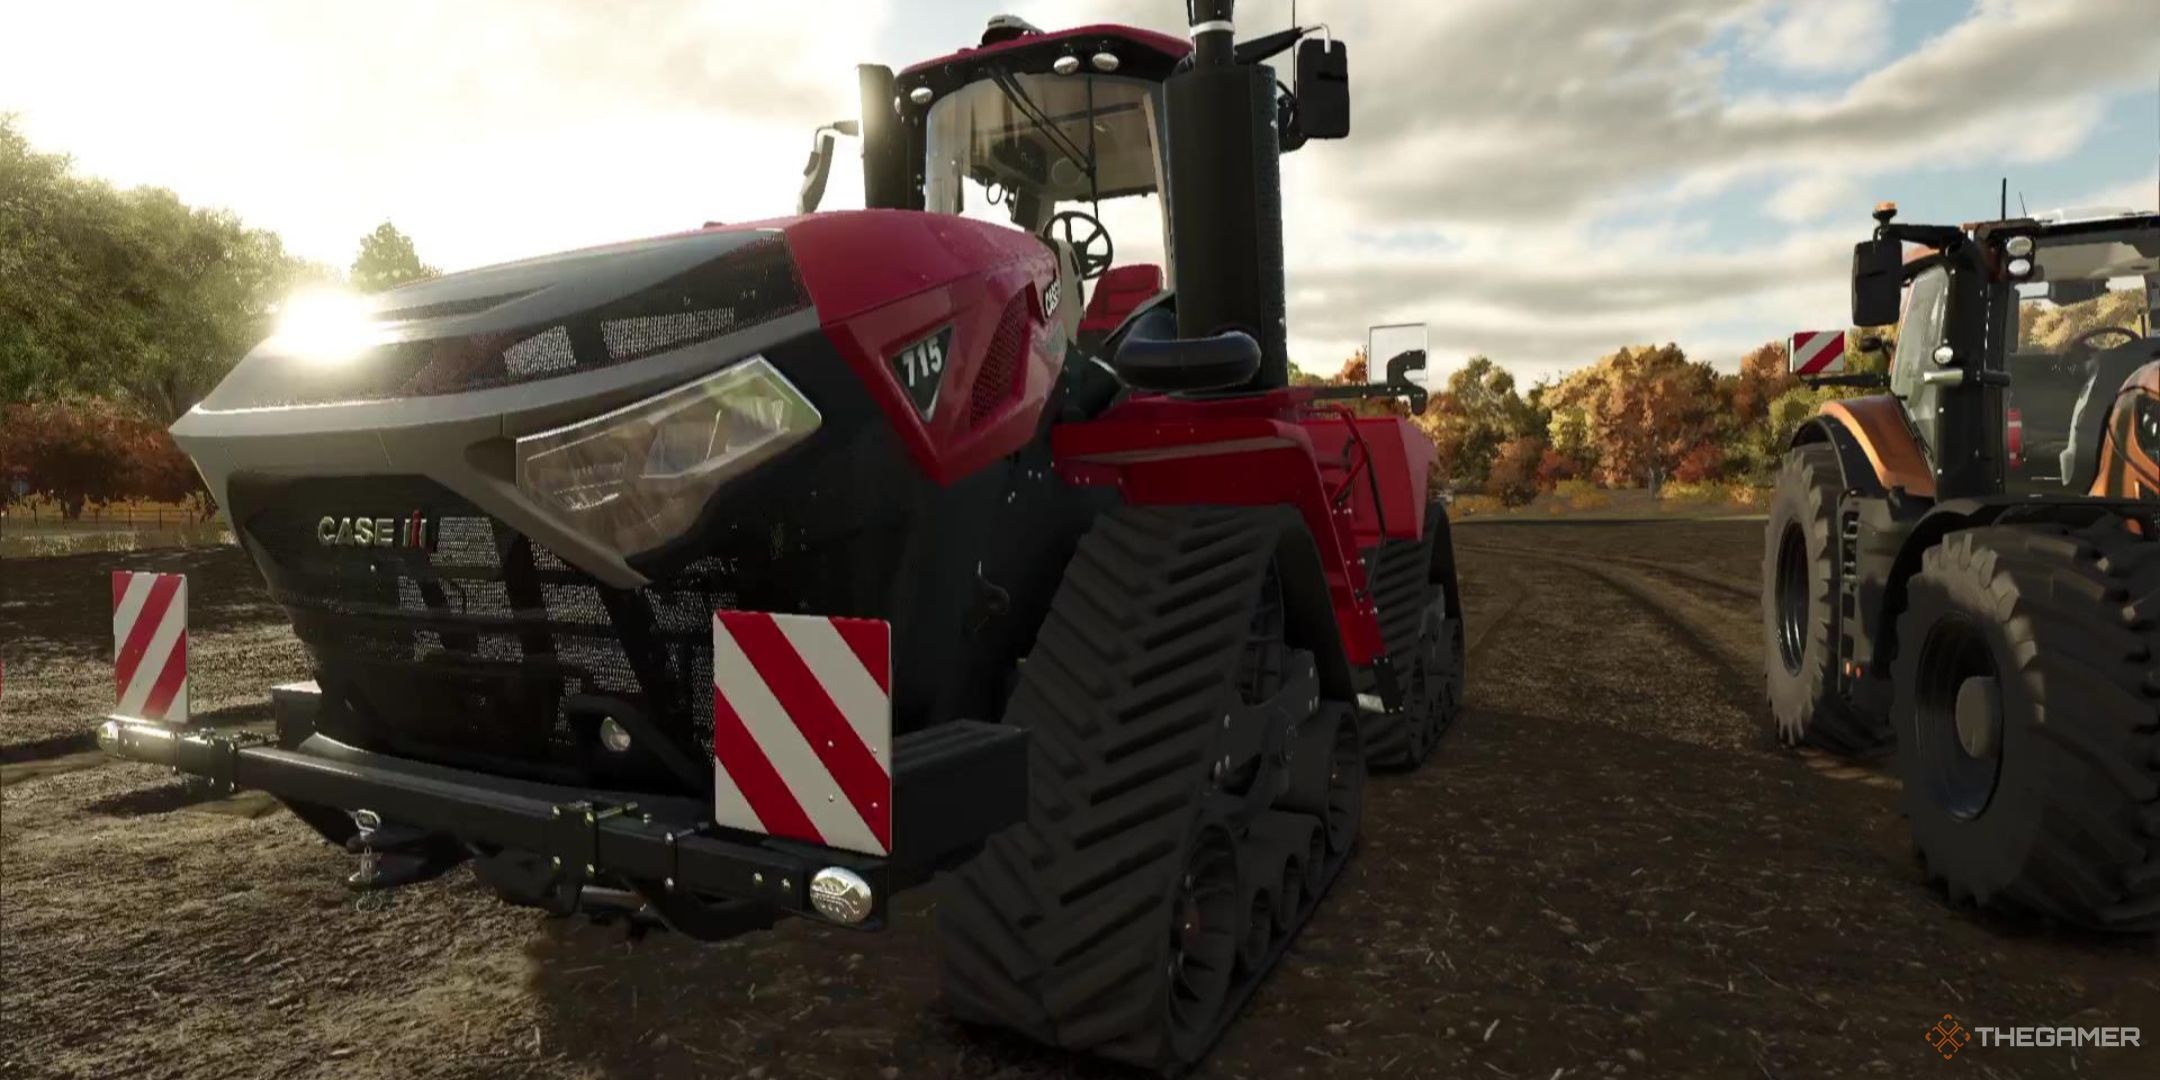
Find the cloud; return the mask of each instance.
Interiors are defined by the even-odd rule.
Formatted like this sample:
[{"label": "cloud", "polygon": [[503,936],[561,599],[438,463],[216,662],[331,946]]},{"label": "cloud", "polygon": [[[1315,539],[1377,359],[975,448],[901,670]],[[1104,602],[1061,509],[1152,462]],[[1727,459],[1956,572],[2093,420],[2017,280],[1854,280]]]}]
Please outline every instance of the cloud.
[{"label": "cloud", "polygon": [[[2160,36],[2134,32],[2151,21],[2151,0],[1983,0],[1906,54],[1885,56],[1884,0],[1453,0],[1421,4],[1301,0],[1298,12],[1349,42],[1355,117],[1347,143],[1313,143],[1283,162],[1293,357],[1325,370],[1359,344],[1369,323],[1429,320],[1436,358],[1488,353],[1531,380],[1631,343],[1677,341],[1698,357],[1724,361],[1798,326],[1835,325],[1844,304],[1844,258],[1885,178],[1919,167],[1910,184],[2007,161],[2061,161],[2089,143],[2104,103],[2124,92],[2150,93]],[[231,207],[312,257],[345,263],[359,235],[387,216],[415,236],[424,257],[451,269],[578,245],[788,212],[812,126],[855,112],[855,62],[889,55],[892,38],[967,44],[996,5],[838,0],[755,6],[736,0],[483,0],[300,4],[278,0],[26,5],[10,16],[0,96],[39,146],[76,153],[86,172],[173,187],[191,201]],[[1163,0],[1018,0],[1007,7],[1043,27],[1121,21],[1183,34],[1182,5]],[[1136,206],[1108,213],[1122,262],[1160,257],[1160,237]],[[1289,0],[1244,0],[1238,22],[1246,37],[1289,23]],[[855,169],[837,168],[827,205],[860,205]],[[2151,184],[2134,184],[2088,202],[2151,205]],[[1759,209],[1711,199],[1758,186],[1770,193]]]},{"label": "cloud", "polygon": [[1889,45],[1889,0],[1787,0],[1769,25],[1754,42],[1751,51],[1756,59],[1774,68],[1802,74],[1840,74],[1864,69],[1882,56]]},{"label": "cloud", "polygon": [[1420,219],[1533,219],[1600,205],[1670,177],[1708,171],[1728,181],[1831,160],[1874,172],[1924,162],[1935,165],[2027,152],[2036,144],[2059,155],[2063,139],[2042,139],[2027,125],[2118,87],[2143,86],[2160,59],[2160,36],[2123,32],[2150,19],[2148,0],[1990,4],[1913,52],[1882,65],[1832,95],[1727,97],[1728,62],[1714,50],[1723,37],[1766,9],[1726,0],[1610,0],[1593,6],[1485,2],[1388,8],[1389,22],[1370,27],[1353,52],[1353,86],[1361,88],[1355,120],[1366,150],[1392,166],[1343,178],[1364,209]]},{"label": "cloud", "polygon": [[[2060,206],[2068,208],[2087,207],[2111,207],[2160,212],[2160,170],[2145,176],[2094,190],[2080,196],[2060,202]],[[2047,207],[2033,206],[2035,210],[2056,207],[2054,202]]]},{"label": "cloud", "polygon": [[1833,213],[1850,211],[1860,205],[1859,187],[1851,176],[1838,171],[1824,171],[1806,174],[1785,183],[1771,197],[1766,207],[1772,216],[1783,222],[1792,223],[1814,221]]}]

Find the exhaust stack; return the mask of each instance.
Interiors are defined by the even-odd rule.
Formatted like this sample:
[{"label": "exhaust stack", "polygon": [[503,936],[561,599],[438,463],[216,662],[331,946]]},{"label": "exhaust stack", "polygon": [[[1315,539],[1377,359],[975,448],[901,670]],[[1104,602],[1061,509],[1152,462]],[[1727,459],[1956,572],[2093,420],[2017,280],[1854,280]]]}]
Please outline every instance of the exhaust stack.
[{"label": "exhaust stack", "polygon": [[1252,388],[1284,387],[1288,383],[1283,263],[1282,214],[1274,70],[1265,64],[1238,65],[1235,58],[1233,0],[1190,0],[1188,10],[1193,49],[1190,69],[1171,76],[1166,85],[1169,132],[1169,204],[1180,339],[1199,339],[1236,329],[1260,344],[1263,359]]}]

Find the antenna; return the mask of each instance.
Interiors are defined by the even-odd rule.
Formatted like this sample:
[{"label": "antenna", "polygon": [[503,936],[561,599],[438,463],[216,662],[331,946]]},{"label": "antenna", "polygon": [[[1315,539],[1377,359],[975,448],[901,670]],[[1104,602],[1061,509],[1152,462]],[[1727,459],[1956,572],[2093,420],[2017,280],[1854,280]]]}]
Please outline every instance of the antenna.
[{"label": "antenna", "polygon": [[2026,206],[2025,197],[2021,189],[2019,193],[2021,210],[2021,216],[2030,217],[2029,211]]},{"label": "antenna", "polygon": [[2004,220],[2008,218],[2007,211],[2007,175],[2001,179],[2001,185],[1999,201],[1999,220]]}]

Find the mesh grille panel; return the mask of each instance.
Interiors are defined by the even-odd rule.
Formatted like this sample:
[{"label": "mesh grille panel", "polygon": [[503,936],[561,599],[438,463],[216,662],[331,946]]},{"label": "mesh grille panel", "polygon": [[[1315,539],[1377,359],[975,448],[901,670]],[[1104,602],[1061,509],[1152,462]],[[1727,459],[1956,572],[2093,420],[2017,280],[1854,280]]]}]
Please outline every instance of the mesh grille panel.
[{"label": "mesh grille panel", "polygon": [[1025,290],[1015,295],[1003,312],[974,384],[970,401],[970,426],[978,426],[1012,398],[1020,363],[1027,344],[1029,316]]}]

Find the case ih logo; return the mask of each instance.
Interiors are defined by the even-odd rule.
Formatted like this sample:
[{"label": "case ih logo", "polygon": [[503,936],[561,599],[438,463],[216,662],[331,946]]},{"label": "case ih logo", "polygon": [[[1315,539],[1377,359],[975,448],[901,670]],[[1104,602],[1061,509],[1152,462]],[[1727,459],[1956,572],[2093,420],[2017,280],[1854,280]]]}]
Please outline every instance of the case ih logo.
[{"label": "case ih logo", "polygon": [[403,517],[346,517],[327,515],[321,518],[317,526],[318,542],[325,547],[367,547],[433,550],[433,522],[416,510]]},{"label": "case ih logo", "polygon": [[1951,1014],[1945,1013],[1940,1021],[1936,1022],[1925,1035],[1929,1043],[1946,1060],[1952,1059],[1960,1049],[1970,1043],[1972,1037]]}]

